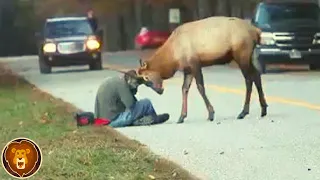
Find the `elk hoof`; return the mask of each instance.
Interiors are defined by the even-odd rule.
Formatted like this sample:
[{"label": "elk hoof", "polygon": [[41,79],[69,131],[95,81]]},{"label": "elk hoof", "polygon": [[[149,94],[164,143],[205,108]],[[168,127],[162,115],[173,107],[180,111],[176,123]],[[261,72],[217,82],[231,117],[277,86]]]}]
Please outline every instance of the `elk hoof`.
[{"label": "elk hoof", "polygon": [[262,107],[261,113],[261,117],[263,117],[267,115],[267,107]]},{"label": "elk hoof", "polygon": [[245,116],[249,114],[249,112],[243,111],[238,115],[237,119],[244,119]]},{"label": "elk hoof", "polygon": [[209,112],[208,119],[206,120],[213,121],[214,120],[214,116],[215,112]]},{"label": "elk hoof", "polygon": [[185,115],[181,115],[178,121],[176,122],[179,124],[183,123],[186,116]]},{"label": "elk hoof", "polygon": [[180,124],[184,122],[184,120],[183,119],[179,119],[177,122],[177,124]]}]

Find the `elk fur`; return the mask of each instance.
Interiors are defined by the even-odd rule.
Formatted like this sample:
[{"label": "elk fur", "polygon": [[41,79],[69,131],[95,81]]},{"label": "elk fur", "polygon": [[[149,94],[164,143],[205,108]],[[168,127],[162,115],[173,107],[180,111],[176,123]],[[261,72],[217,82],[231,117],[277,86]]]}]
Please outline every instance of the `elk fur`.
[{"label": "elk fur", "polygon": [[146,77],[155,84],[159,83],[174,76],[177,71],[183,71],[184,75],[184,79],[182,89],[183,98],[181,115],[177,123],[182,123],[187,116],[187,98],[189,89],[194,77],[196,81],[197,87],[206,105],[209,114],[208,119],[213,121],[215,112],[205,93],[202,71],[202,67],[210,66],[221,63],[228,63],[233,60],[238,64],[245,79],[246,85],[246,96],[244,106],[237,119],[243,119],[249,112],[249,107],[252,88],[254,82],[258,91],[261,108],[261,117],[267,115],[267,105],[262,88],[261,81],[261,76],[259,70],[259,64],[254,57],[254,47],[259,43],[260,39],[261,30],[242,19],[234,17],[215,16],[183,24],[176,28],[164,44],[148,59],[143,62],[140,58],[140,67],[137,69],[138,75]]}]

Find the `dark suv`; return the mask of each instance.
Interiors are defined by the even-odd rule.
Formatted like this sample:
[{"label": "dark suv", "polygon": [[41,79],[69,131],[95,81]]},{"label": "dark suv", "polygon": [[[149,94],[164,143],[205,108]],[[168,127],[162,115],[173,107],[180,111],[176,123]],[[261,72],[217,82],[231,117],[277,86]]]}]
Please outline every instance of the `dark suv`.
[{"label": "dark suv", "polygon": [[266,2],[262,2],[258,4],[252,22],[254,25],[262,30],[261,43],[256,48],[257,56],[261,66],[262,73],[266,73],[266,64],[270,63],[274,64],[278,63],[297,64],[308,64],[311,70],[315,70],[320,68],[320,41],[319,8],[317,2],[309,1],[311,2],[288,1],[284,0],[278,1],[270,1]]},{"label": "dark suv", "polygon": [[51,73],[52,67],[78,65],[89,65],[90,70],[101,70],[102,68],[101,52],[102,38],[102,31],[94,32],[94,31],[87,17],[56,17],[54,18],[47,18],[42,32],[36,34],[39,41],[39,52],[38,50],[40,72],[44,74]]}]

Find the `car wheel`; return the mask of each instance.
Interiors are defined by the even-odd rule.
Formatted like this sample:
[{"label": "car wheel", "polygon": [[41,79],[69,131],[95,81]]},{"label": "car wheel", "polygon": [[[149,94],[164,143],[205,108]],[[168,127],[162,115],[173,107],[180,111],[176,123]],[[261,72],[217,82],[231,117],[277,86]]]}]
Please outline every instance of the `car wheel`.
[{"label": "car wheel", "polygon": [[100,58],[99,60],[97,60],[93,62],[90,64],[89,65],[89,69],[92,70],[102,70],[103,69],[102,64],[102,62]]},{"label": "car wheel", "polygon": [[40,73],[43,74],[48,74],[52,72],[52,67],[45,62],[42,58],[39,58],[39,65]]},{"label": "car wheel", "polygon": [[309,66],[310,70],[320,70],[320,64],[310,64]]}]

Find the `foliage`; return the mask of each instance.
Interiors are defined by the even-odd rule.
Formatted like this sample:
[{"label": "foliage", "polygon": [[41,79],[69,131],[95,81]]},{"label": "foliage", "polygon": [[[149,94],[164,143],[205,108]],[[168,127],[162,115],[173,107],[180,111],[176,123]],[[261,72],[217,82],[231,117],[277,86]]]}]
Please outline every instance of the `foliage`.
[{"label": "foliage", "polygon": [[2,8],[2,16],[0,24],[1,28],[1,35],[3,40],[0,45],[1,47],[1,55],[5,56],[12,55],[32,54],[36,51],[35,44],[33,39],[33,35],[35,30],[36,24],[36,19],[34,13],[32,1],[13,0],[6,3]]}]

